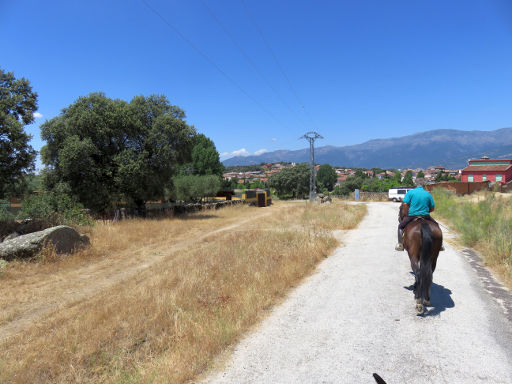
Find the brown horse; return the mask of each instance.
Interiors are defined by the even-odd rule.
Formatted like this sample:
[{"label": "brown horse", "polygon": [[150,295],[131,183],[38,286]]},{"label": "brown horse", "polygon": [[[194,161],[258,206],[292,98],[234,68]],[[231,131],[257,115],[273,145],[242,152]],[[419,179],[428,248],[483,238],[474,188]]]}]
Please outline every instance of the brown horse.
[{"label": "brown horse", "polygon": [[[404,248],[408,253],[413,273],[415,277],[414,292],[416,303],[416,313],[423,314],[425,310],[425,306],[430,306],[430,289],[432,282],[433,273],[436,267],[437,260],[442,244],[442,231],[436,223],[430,220],[419,217],[407,225],[403,233],[403,242]],[[408,214],[408,204],[401,203],[399,214],[399,221],[402,221]]]}]

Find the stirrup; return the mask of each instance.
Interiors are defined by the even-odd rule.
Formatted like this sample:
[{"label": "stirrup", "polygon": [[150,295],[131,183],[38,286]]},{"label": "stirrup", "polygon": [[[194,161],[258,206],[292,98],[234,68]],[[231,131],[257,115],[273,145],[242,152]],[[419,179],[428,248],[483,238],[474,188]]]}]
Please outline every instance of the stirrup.
[{"label": "stirrup", "polygon": [[397,245],[396,243],[395,250],[398,251],[404,251],[404,249],[403,244],[399,243]]}]

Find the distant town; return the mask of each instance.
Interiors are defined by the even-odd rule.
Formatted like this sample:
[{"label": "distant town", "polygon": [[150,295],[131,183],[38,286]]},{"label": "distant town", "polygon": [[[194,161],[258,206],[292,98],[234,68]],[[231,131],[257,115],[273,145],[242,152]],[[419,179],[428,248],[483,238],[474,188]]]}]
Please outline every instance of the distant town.
[{"label": "distant town", "polygon": [[[361,171],[369,177],[374,178],[383,179],[387,177],[395,177],[398,170],[403,178],[410,170],[414,181],[418,173],[422,172],[427,182],[434,182],[444,176],[454,179],[460,180],[462,169],[447,169],[440,165],[435,166],[431,166],[426,169],[416,168],[418,169],[384,169],[374,168],[370,169],[341,167],[337,166],[333,167],[337,175],[337,185],[342,184],[349,176],[355,176],[357,171]],[[226,167],[226,172],[223,173],[223,179],[227,181],[235,180],[240,184],[254,183],[257,182],[266,183],[272,175],[276,174],[285,169],[294,167],[297,163],[291,163],[281,162],[279,163],[269,163],[257,165],[241,166],[234,166]],[[317,164],[314,168],[318,171],[321,164]]]},{"label": "distant town", "polygon": [[[434,165],[430,166],[425,169],[418,168],[414,169],[388,169],[372,168],[373,169],[341,167],[337,166],[332,167],[337,175],[337,180],[336,185],[342,185],[349,177],[354,176],[360,171],[369,178],[383,179],[396,177],[398,171],[403,179],[409,172],[414,182],[419,173],[424,178],[427,183],[433,183],[441,181],[486,182],[496,182],[502,184],[506,184],[512,181],[512,159],[491,159],[486,156],[484,156],[479,159],[468,160],[468,165],[462,169],[448,169],[441,165]],[[288,168],[293,168],[297,163],[285,162],[278,163],[264,163],[259,165],[239,166],[234,166],[226,167],[226,171],[222,174],[225,181],[235,181],[239,184],[256,183],[267,183],[270,177]],[[322,165],[316,163],[315,168],[318,171]]]}]

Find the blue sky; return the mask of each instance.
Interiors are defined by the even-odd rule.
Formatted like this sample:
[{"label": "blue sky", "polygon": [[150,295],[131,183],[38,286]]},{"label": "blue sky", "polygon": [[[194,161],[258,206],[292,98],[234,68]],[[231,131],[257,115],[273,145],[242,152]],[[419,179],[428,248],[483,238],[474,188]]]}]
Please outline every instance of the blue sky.
[{"label": "blue sky", "polygon": [[[0,43],[2,47],[0,67],[28,79],[39,96],[39,117],[27,130],[33,135],[32,144],[38,151],[43,144],[39,135],[39,125],[82,96],[95,91],[104,91],[108,97],[129,100],[136,95],[165,94],[172,103],[186,110],[188,123],[212,139],[225,159],[234,153],[249,154],[280,149],[307,148],[307,141],[297,139],[307,131],[316,130],[325,137],[317,145],[350,145],[376,138],[394,137],[435,129],[490,130],[512,126],[512,3],[508,0],[386,0],[331,1],[223,0],[145,0],[166,22],[148,8],[142,0],[0,1]],[[195,48],[183,40],[174,29],[178,30]]]}]

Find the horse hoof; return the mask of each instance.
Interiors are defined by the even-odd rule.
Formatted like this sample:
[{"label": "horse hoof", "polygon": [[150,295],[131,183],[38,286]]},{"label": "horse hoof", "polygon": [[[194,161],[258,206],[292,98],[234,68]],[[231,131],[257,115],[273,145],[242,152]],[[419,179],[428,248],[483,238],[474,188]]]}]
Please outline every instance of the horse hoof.
[{"label": "horse hoof", "polygon": [[431,305],[429,300],[424,300],[424,306],[430,306]]},{"label": "horse hoof", "polygon": [[424,306],[420,303],[415,305],[417,306],[415,307],[416,311],[417,314],[420,315],[424,313]]}]

